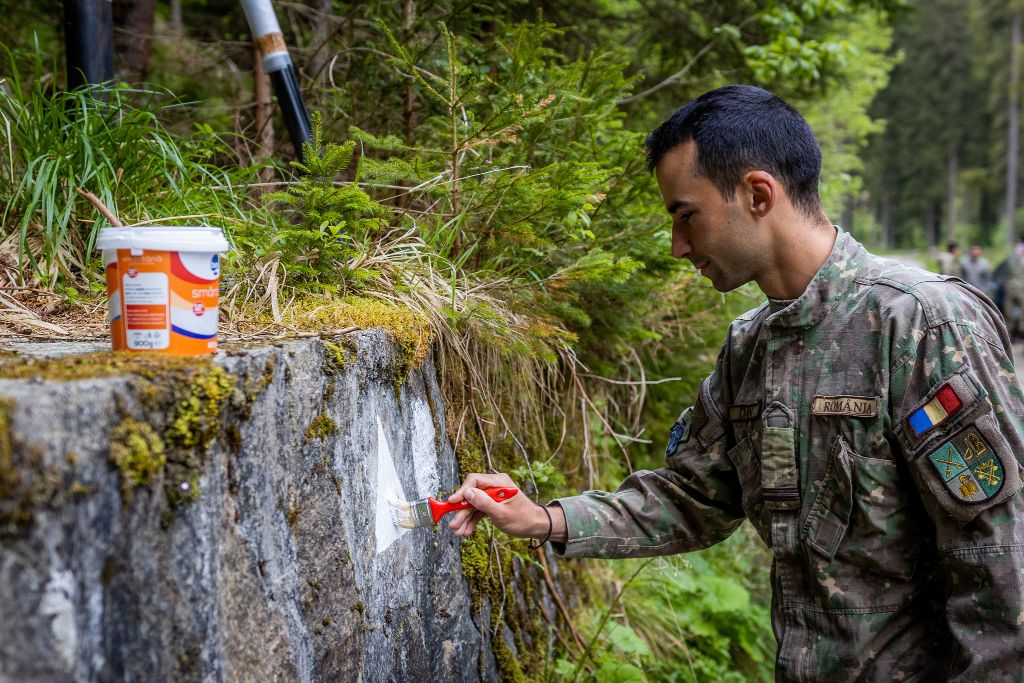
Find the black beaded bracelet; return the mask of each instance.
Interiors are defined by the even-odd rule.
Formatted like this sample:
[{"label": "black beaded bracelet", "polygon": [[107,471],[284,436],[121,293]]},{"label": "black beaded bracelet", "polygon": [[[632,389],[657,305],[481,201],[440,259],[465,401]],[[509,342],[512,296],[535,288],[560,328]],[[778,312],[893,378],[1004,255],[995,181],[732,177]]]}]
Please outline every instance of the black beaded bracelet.
[{"label": "black beaded bracelet", "polygon": [[553,521],[550,512],[546,506],[537,506],[544,510],[548,518],[548,530],[543,540],[536,544],[532,541],[528,544],[528,548],[533,550],[541,548],[546,543],[547,543],[551,536],[553,531]]}]

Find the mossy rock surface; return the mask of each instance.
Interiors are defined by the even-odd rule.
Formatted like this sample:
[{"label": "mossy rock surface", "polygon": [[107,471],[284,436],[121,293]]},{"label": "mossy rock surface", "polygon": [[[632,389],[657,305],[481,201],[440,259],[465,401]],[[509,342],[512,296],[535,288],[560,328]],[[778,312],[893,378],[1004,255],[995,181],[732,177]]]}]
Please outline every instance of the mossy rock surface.
[{"label": "mossy rock surface", "polygon": [[[388,334],[367,330],[332,348],[315,339],[226,353],[211,361],[95,352],[57,360],[0,358],[0,422],[0,575],[12,578],[0,590],[0,677],[26,681],[129,678],[148,680],[215,678],[229,669],[245,680],[347,680],[361,674],[365,679],[485,681],[534,679],[542,668],[545,636],[534,635],[542,615],[522,616],[517,595],[543,601],[542,592],[514,588],[519,549],[501,548],[497,560],[485,538],[462,543],[445,528],[410,530],[386,546],[375,530],[380,425],[408,497],[451,491],[459,483],[455,455],[445,434],[447,413],[431,360],[408,371],[396,392],[396,372],[405,372],[405,352]],[[479,448],[462,456],[464,466],[479,466],[487,459]],[[440,490],[419,491],[419,481],[429,481]]]}]

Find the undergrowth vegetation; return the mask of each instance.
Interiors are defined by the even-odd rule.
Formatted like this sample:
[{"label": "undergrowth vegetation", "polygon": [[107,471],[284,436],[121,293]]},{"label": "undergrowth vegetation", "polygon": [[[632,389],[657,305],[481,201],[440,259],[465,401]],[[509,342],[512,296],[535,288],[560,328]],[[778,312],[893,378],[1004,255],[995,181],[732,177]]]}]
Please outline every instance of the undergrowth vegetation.
[{"label": "undergrowth vegetation", "polygon": [[239,166],[230,146],[209,128],[200,126],[189,136],[170,132],[162,121],[173,114],[177,104],[170,92],[114,86],[65,92],[54,88],[51,68],[46,68],[37,52],[34,63],[22,66],[13,61],[0,89],[0,201],[5,253],[15,256],[16,269],[8,269],[9,284],[38,283],[51,288],[61,285],[97,290],[99,286],[94,245],[100,228],[111,225],[79,191],[92,193],[126,224],[202,223],[230,229],[252,219],[253,203],[242,186],[255,176],[255,169]]},{"label": "undergrowth vegetation", "polygon": [[[379,326],[392,331],[413,367],[433,348],[446,394],[447,423],[463,472],[507,471],[540,499],[615,485],[633,470],[660,466],[667,431],[712,366],[730,318],[760,301],[752,288],[721,296],[669,253],[669,225],[654,182],[643,166],[644,134],[687,97],[727,80],[759,80],[802,102],[821,102],[826,89],[859,83],[856,140],[839,124],[824,145],[854,152],[867,134],[867,95],[885,79],[862,83],[835,26],[850,27],[844,11],[870,3],[833,0],[757,10],[754,3],[735,0],[699,11],[681,4],[678,16],[658,17],[614,3],[600,10],[580,4],[570,22],[545,21],[512,2],[501,11],[448,2],[400,15],[395,3],[337,3],[330,17],[288,8],[308,102],[317,113],[305,165],[255,163],[253,113],[244,106],[225,114],[237,86],[183,77],[180,67],[194,50],[218,74],[252,57],[197,26],[194,36],[158,41],[151,81],[172,85],[196,100],[185,103],[159,85],[113,85],[66,93],[59,86],[60,71],[39,57],[54,35],[12,46],[0,87],[0,260],[4,285],[63,296],[61,305],[0,296],[22,319],[86,300],[75,312],[103,318],[102,271],[93,245],[108,208],[126,225],[217,225],[232,241],[222,274],[222,336],[245,338]],[[764,548],[745,530],[720,547],[673,562],[585,564],[587,606],[575,616],[590,648],[562,652],[523,675],[572,680],[770,680],[774,642],[768,624]],[[510,553],[536,563],[523,544],[499,538],[485,525],[487,567],[474,572],[493,572]],[[651,83],[652,73],[681,57],[686,67],[664,81]],[[623,32],[629,21],[654,50],[631,49]],[[833,168],[826,180],[847,179],[850,168]],[[503,593],[495,615],[517,608]],[[569,11],[552,5],[549,17]],[[871,48],[884,53],[887,38]]]}]

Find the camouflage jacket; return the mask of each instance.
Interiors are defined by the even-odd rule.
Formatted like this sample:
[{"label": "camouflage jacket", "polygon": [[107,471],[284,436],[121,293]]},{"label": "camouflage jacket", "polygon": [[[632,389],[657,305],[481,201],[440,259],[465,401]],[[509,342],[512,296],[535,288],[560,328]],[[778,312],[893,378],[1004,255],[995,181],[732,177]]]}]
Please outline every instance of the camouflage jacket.
[{"label": "camouflage jacket", "polygon": [[799,298],[785,306],[765,304],[733,322],[713,374],[702,383],[694,405],[682,413],[670,436],[664,469],[634,472],[614,494],[594,491],[557,501],[565,510],[569,537],[556,551],[567,557],[636,557],[692,551],[723,540],[747,517],[772,550],[772,621],[778,645],[776,677],[785,681],[987,681],[1024,680],[1024,494],[1019,495],[1024,444],[1024,397],[1014,372],[1009,340],[998,312],[984,296],[962,281],[932,274],[871,255],[847,233],[840,231],[831,255]]}]

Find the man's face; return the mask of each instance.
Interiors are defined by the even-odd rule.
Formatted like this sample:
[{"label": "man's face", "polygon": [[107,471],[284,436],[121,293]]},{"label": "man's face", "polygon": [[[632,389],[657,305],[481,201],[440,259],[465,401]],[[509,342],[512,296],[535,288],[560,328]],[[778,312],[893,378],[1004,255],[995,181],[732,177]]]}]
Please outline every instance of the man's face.
[{"label": "man's face", "polygon": [[768,254],[759,241],[761,235],[750,213],[745,211],[741,193],[737,193],[732,202],[727,202],[709,178],[695,174],[696,143],[689,141],[668,151],[656,166],[655,173],[666,208],[672,216],[672,255],[676,258],[687,258],[721,292],[730,291],[757,278],[763,267]]},{"label": "man's face", "polygon": [[982,248],[976,245],[971,247],[970,251],[970,255],[972,259],[977,260],[981,256],[982,252]]}]

